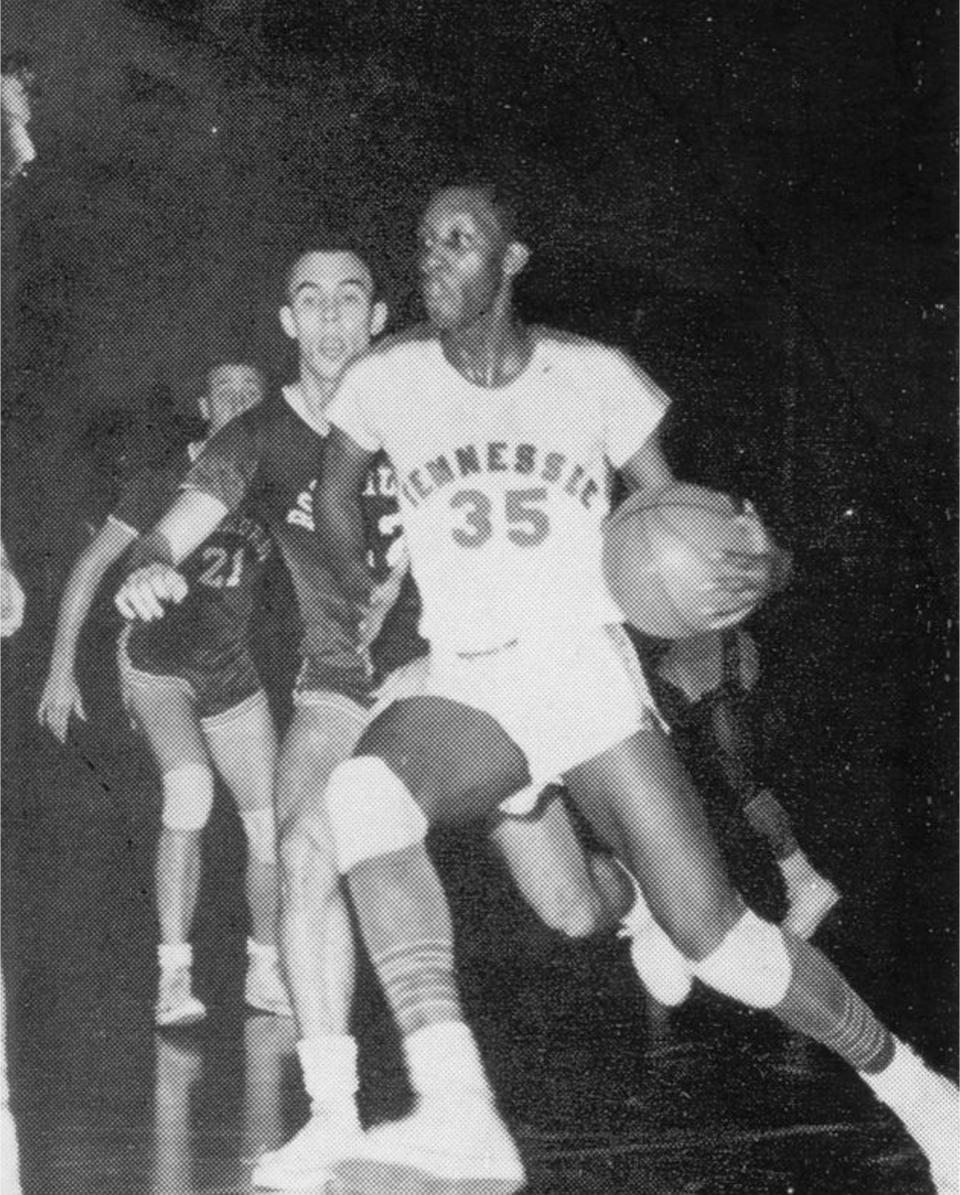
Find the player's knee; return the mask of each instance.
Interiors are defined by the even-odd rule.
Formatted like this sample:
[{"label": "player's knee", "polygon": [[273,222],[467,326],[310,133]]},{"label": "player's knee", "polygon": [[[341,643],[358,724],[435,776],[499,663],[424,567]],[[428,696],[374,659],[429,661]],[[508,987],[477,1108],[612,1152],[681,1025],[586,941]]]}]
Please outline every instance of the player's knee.
[{"label": "player's knee", "polygon": [[724,994],[757,1008],[770,1008],[780,1003],[785,996],[792,974],[792,966],[783,936],[778,926],[763,920],[748,910],[742,916],[715,950],[705,958],[691,965],[692,972],[705,983]]},{"label": "player's knee", "polygon": [[407,787],[383,761],[373,756],[360,756],[342,763],[334,770],[326,791],[325,800],[334,842],[338,870],[344,875],[358,863],[400,850],[424,840],[428,827],[427,819]]},{"label": "player's knee", "polygon": [[214,800],[214,777],[209,768],[201,764],[187,764],[163,774],[162,782],[163,794],[162,823],[166,828],[179,831],[194,832],[203,829],[209,818]]},{"label": "player's knee", "polygon": [[266,805],[255,809],[240,812],[240,817],[247,840],[249,858],[265,865],[277,865],[277,832],[275,815],[272,805]]}]

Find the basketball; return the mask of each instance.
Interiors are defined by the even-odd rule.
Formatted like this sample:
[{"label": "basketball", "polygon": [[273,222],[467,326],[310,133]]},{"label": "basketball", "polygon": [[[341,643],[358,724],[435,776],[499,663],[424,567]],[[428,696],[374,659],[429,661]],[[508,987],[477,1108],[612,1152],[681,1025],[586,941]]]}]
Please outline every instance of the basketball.
[{"label": "basketball", "polygon": [[[693,484],[676,483],[655,495],[634,493],[611,514],[604,527],[604,566],[608,587],[628,623],[642,633],[666,639],[681,639],[711,630],[710,595],[704,590],[716,582],[719,562],[713,557],[722,551],[757,552],[772,546],[763,525],[752,510],[742,514],[729,496]],[[752,611],[746,610],[739,621]]]}]

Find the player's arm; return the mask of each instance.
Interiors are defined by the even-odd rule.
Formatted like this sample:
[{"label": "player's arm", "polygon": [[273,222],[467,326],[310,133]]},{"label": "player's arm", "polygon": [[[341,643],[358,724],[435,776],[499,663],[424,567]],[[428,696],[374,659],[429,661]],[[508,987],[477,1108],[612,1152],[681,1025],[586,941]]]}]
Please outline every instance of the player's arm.
[{"label": "player's arm", "polygon": [[138,544],[132,562],[135,567],[123,583],[115,598],[116,607],[125,618],[149,621],[163,617],[165,601],[181,602],[187,593],[186,581],[176,567],[209,537],[229,511],[228,505],[213,495],[197,490],[186,490],[181,492],[159,522]]},{"label": "player's arm", "polygon": [[86,716],[75,674],[78,641],[98,589],[107,571],[123,554],[137,538],[137,530],[120,521],[110,518],[78,557],[68,578],[60,605],[48,672],[38,709],[38,721],[48,726],[58,740],[65,741],[69,720],[72,713],[85,720]]},{"label": "player's arm", "polygon": [[314,522],[320,548],[350,600],[360,609],[365,611],[369,605],[373,582],[366,560],[364,525],[361,508],[361,497],[375,452],[362,447],[340,428],[333,426],[326,440],[321,479],[314,495]]}]

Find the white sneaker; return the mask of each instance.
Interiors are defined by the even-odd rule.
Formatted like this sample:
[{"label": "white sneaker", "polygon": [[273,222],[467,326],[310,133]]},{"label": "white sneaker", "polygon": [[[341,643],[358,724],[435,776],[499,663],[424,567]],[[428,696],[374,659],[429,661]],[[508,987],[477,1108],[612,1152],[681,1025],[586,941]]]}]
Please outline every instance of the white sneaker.
[{"label": "white sneaker", "polygon": [[803,939],[811,938],[827,915],[840,900],[840,892],[829,880],[815,872],[811,879],[798,885],[788,885],[787,893],[789,904],[788,912],[783,922],[783,927]]},{"label": "white sneaker", "polygon": [[931,1070],[911,1051],[898,1040],[894,1059],[890,1065],[878,1075],[861,1075],[885,1104],[896,1114],[929,1161],[933,1181],[938,1195],[956,1195],[960,1189],[960,1152],[957,1145],[960,1138],[960,1092],[954,1083]]},{"label": "white sneaker", "polygon": [[261,1011],[284,1017],[293,1017],[293,1011],[285,983],[282,977],[278,960],[275,953],[272,957],[258,954],[250,954],[245,980],[244,998],[247,1005]]},{"label": "white sneaker", "polygon": [[421,1097],[414,1112],[403,1120],[382,1125],[367,1132],[357,1153],[336,1166],[336,1173],[357,1195],[382,1195],[407,1189],[418,1179],[421,1186],[429,1178],[458,1183],[457,1190],[465,1195],[513,1195],[525,1186],[524,1166],[512,1138],[488,1095],[463,1093],[454,1097],[437,1095]]},{"label": "white sneaker", "polygon": [[186,966],[161,971],[157,1000],[155,1006],[155,1024],[159,1027],[184,1027],[202,1021],[206,1015],[206,1006],[192,994],[191,967]]},{"label": "white sneaker", "polygon": [[618,937],[629,939],[631,962],[642,984],[658,1003],[667,1007],[679,1006],[687,999],[692,988],[692,978],[687,961],[653,917],[638,890],[634,906],[623,920]]},{"label": "white sneaker", "polygon": [[255,1166],[252,1175],[252,1186],[262,1188],[295,1191],[324,1189],[326,1185],[337,1180],[331,1166],[345,1158],[363,1150],[363,1134],[356,1116],[332,1115],[317,1110],[299,1132],[284,1145],[261,1156]]}]

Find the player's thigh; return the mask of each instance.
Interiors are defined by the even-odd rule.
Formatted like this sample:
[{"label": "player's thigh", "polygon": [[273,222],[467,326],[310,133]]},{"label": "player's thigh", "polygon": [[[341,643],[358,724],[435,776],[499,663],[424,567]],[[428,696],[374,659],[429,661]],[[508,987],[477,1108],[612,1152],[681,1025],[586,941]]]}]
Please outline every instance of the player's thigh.
[{"label": "player's thigh", "polygon": [[559,790],[548,789],[532,813],[522,817],[500,816],[491,827],[489,837],[525,899],[537,911],[555,908],[559,902],[589,901],[593,893],[593,885],[587,866],[585,853]]},{"label": "player's thigh", "polygon": [[327,823],[323,797],[330,775],[336,766],[350,757],[368,720],[367,710],[345,697],[330,694],[311,702],[296,705],[291,723],[283,740],[276,769],[275,800],[281,835],[289,834],[298,824],[328,840]]},{"label": "player's thigh", "polygon": [[518,745],[490,713],[443,697],[429,695],[396,700],[372,721],[361,737],[353,754],[380,758],[399,777],[431,822],[461,824],[487,818],[503,800],[527,786],[531,781],[526,759]]},{"label": "player's thigh", "polygon": [[715,949],[742,912],[742,904],[731,886],[718,847],[708,825],[702,803],[665,732],[653,724],[616,747],[566,774],[570,795],[598,833],[635,874],[656,917],[688,957],[701,958]]},{"label": "player's thigh", "polygon": [[127,670],[122,675],[125,704],[135,726],[145,736],[162,775],[190,764],[208,765],[209,760],[196,708],[194,691],[187,681],[177,676],[161,676]]},{"label": "player's thigh", "polygon": [[272,803],[278,751],[276,731],[266,694],[261,688],[232,708],[201,720],[201,726],[215,766],[241,811],[262,808]]}]

